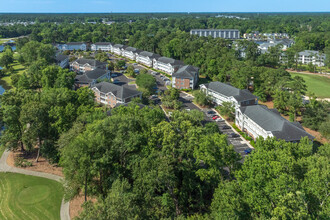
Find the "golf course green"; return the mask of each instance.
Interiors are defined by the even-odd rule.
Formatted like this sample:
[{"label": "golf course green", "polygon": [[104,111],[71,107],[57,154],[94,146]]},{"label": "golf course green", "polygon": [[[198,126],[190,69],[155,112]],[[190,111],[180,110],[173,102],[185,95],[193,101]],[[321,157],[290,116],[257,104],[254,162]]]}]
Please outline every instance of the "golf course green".
[{"label": "golf course green", "polygon": [[18,220],[22,219],[27,220],[31,219],[32,220],[60,220],[60,208],[63,196],[63,188],[61,184],[55,181],[43,178],[13,173],[0,173],[0,220],[9,219]]}]

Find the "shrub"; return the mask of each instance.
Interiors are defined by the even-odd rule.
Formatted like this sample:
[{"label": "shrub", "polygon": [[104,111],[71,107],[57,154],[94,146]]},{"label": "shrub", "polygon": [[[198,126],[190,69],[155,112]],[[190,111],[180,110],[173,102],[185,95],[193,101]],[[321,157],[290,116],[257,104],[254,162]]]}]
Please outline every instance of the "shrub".
[{"label": "shrub", "polygon": [[21,157],[17,157],[16,159],[15,157],[14,165],[17,167],[31,167],[32,165],[32,163]]}]

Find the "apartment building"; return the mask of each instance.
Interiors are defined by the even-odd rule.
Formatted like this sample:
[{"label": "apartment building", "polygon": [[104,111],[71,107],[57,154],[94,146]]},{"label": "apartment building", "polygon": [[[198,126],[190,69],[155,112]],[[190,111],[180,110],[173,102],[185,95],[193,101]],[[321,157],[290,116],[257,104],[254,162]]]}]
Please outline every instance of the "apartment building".
[{"label": "apartment building", "polygon": [[140,63],[149,67],[153,67],[153,60],[156,60],[162,56],[159,55],[151,52],[143,51],[139,53],[136,57],[136,62]]},{"label": "apartment building", "polygon": [[120,44],[116,44],[112,46],[112,48],[111,52],[115,53],[117,55],[122,56],[124,49],[128,47],[127,46]]},{"label": "apartment building", "polygon": [[86,51],[87,49],[87,44],[83,42],[69,42],[67,43],[62,45],[58,45],[58,49],[65,51],[66,50],[72,51],[75,50],[79,50]]},{"label": "apartment building", "polygon": [[122,55],[123,56],[127,58],[132,60],[136,60],[136,58],[142,50],[136,49],[138,48],[131,47],[127,47],[123,50]]},{"label": "apartment building", "polygon": [[311,63],[320,67],[325,65],[325,63],[326,55],[319,52],[320,51],[304,50],[306,51],[299,52],[298,62],[303,64],[307,64]]},{"label": "apartment building", "polygon": [[190,32],[191,35],[197,35],[201,37],[203,36],[206,37],[211,36],[215,38],[234,39],[240,39],[240,31],[237,29],[192,29]]},{"label": "apartment building", "polygon": [[254,95],[249,91],[246,89],[242,90],[221,82],[211,82],[209,83],[200,85],[200,90],[202,91],[212,98],[213,102],[219,105],[220,105],[224,102],[231,102],[236,108],[238,107],[252,105],[257,105],[258,103],[258,97]]},{"label": "apartment building", "polygon": [[171,58],[165,57],[161,57],[159,58],[154,58],[153,63],[153,68],[164,72],[170,75],[171,75],[175,72],[182,66],[185,64],[182,61],[173,59]]},{"label": "apartment building", "polygon": [[75,82],[74,84],[76,89],[80,88],[81,87],[91,87],[95,85],[99,80],[110,79],[110,71],[105,69],[96,68],[95,70],[85,72],[85,73],[81,75],[77,75],[75,78]]},{"label": "apartment building", "polygon": [[119,86],[111,83],[105,82],[95,84],[92,88],[92,89],[95,95],[95,101],[101,104],[107,105],[108,106],[112,108],[119,104],[123,104],[131,102],[133,98],[140,98],[142,97],[142,93],[136,90],[133,90],[129,88],[123,86]]},{"label": "apartment building", "polygon": [[179,89],[194,89],[197,84],[199,77],[199,68],[190,65],[186,65],[179,68],[176,72],[172,74],[172,87]]},{"label": "apartment building", "polygon": [[111,51],[112,49],[112,43],[108,42],[98,42],[91,45],[91,50],[94,51]]},{"label": "apartment building", "polygon": [[107,71],[108,67],[106,62],[101,62],[97,60],[90,59],[86,59],[82,58],[81,59],[77,59],[77,60],[70,63],[70,70],[74,71],[78,73],[84,73],[87,71],[91,71],[97,69],[95,68],[106,69]]},{"label": "apartment building", "polygon": [[57,54],[55,58],[56,60],[56,64],[62,68],[65,68],[69,66],[69,57],[68,55],[58,54],[58,56]]},{"label": "apartment building", "polygon": [[307,137],[313,141],[314,137],[305,131],[301,125],[297,122],[290,122],[283,118],[277,110],[273,109],[269,109],[265,106],[261,105],[252,105],[248,106],[244,106],[236,109],[235,123],[242,131],[247,133],[250,136],[255,139],[259,137],[263,137],[265,139],[269,137],[275,137],[290,142],[299,142],[301,138],[308,136]]}]

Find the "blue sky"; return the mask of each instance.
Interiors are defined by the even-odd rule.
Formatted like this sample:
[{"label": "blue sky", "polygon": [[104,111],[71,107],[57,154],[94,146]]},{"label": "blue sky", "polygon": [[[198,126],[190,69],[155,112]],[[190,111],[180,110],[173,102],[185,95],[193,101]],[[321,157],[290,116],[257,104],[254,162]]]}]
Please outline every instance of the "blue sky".
[{"label": "blue sky", "polygon": [[0,12],[283,12],[307,12],[330,11],[330,0],[0,0]]}]

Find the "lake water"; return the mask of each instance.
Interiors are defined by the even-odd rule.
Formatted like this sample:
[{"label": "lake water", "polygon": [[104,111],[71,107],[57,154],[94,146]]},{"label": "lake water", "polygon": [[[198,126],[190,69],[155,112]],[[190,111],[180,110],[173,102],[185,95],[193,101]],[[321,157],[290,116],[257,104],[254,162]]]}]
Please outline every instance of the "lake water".
[{"label": "lake water", "polygon": [[[0,46],[0,52],[2,52],[4,50],[5,46],[1,45]],[[13,46],[11,47],[14,52],[16,50],[16,46]]]}]

